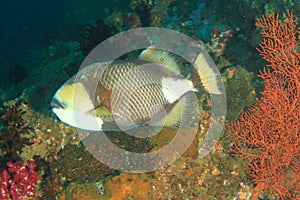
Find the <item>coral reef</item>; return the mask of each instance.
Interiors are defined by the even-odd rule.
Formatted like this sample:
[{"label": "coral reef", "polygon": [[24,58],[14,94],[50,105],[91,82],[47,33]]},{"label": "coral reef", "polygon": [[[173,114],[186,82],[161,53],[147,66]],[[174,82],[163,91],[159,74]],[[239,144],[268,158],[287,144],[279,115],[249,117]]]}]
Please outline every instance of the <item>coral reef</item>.
[{"label": "coral reef", "polygon": [[8,168],[8,171],[4,170],[1,172],[0,179],[1,180],[0,185],[0,196],[2,200],[10,200],[8,199],[17,200],[22,200],[28,197],[29,198],[34,198],[36,195],[36,187],[38,183],[39,174],[35,171],[36,165],[33,160],[27,160],[27,166],[23,165],[24,164],[20,161],[19,161],[15,163],[11,162],[7,162],[6,164]]},{"label": "coral reef", "polygon": [[141,27],[142,25],[140,20],[140,16],[134,13],[129,12],[129,13],[114,12],[114,13],[109,16],[106,20],[107,23],[112,25],[116,31],[120,32],[135,28]]},{"label": "coral reef", "polygon": [[64,193],[58,195],[58,200],[70,200],[68,199],[77,200],[83,200],[81,199],[88,200],[107,199],[105,195],[104,197],[99,191],[97,187],[96,183],[92,182],[82,183],[71,182],[73,183],[70,183],[64,192]]},{"label": "coral reef", "polygon": [[80,26],[77,32],[77,39],[80,44],[80,51],[81,51],[83,55],[87,55],[94,48],[103,41],[111,36],[116,33],[116,31],[114,27],[106,24],[101,20],[100,19],[96,21],[92,21],[91,23],[86,23]]},{"label": "coral reef", "polygon": [[[48,49],[37,55],[31,64],[27,66],[28,70],[28,75],[21,84],[27,89],[23,90],[22,96],[29,105],[36,110],[40,112],[46,113],[49,109],[49,102],[55,91],[65,80],[76,72],[77,72],[79,66],[83,59],[83,55],[79,50],[79,43],[74,41],[63,42],[62,41],[56,42],[52,45],[48,47]],[[32,69],[32,65],[35,65],[34,69]]]},{"label": "coral reef", "polygon": [[249,175],[255,186],[253,190],[252,199],[257,199],[263,190],[270,198],[293,199],[300,199],[300,166],[299,162],[300,158],[300,134],[299,130],[300,120],[300,65],[299,38],[300,30],[297,26],[297,20],[290,11],[281,19],[274,13],[264,16],[257,20],[256,26],[262,29],[261,35],[263,39],[258,50],[261,55],[267,62],[267,67],[259,74],[265,83],[265,88],[260,99],[258,99],[255,105],[248,109],[248,112],[243,113],[238,119],[227,126],[227,133],[232,142],[230,149],[236,156],[240,156],[247,161],[247,170]]},{"label": "coral reef", "polygon": [[235,0],[205,0],[206,4],[207,4],[205,14],[209,16],[210,24],[214,23],[221,24],[225,24],[231,28],[234,32],[233,38],[229,41],[227,51],[227,56],[230,57],[231,62],[235,65],[240,65],[247,66],[248,71],[257,71],[256,66],[259,66],[263,64],[260,58],[256,51],[255,53],[255,48],[259,42],[259,37],[258,30],[254,28],[255,19],[259,18],[261,15],[270,13],[273,11],[277,12],[281,12],[285,10],[294,10],[295,14],[299,13],[299,0],[291,0],[287,1],[277,0],[272,1],[264,0],[245,0],[241,1]]},{"label": "coral reef", "polygon": [[169,9],[170,8],[168,8],[173,1],[174,0],[167,0],[163,1],[154,1],[154,6],[151,10],[150,12],[151,18],[151,25],[154,26],[160,27],[165,23],[163,23],[165,16],[167,13]]},{"label": "coral reef", "polygon": [[240,112],[244,109],[252,105],[255,101],[256,96],[255,89],[251,84],[252,79],[253,77],[253,73],[249,73],[247,70],[240,66],[235,66],[237,67],[230,67],[226,69],[222,75],[222,77],[226,91],[227,100],[228,104],[227,107],[226,120],[231,121],[237,118]]},{"label": "coral reef", "polygon": [[183,157],[178,160],[167,167],[161,170],[155,172],[155,178],[151,180],[153,187],[153,199],[227,199],[231,199],[240,192],[240,193],[247,193],[246,196],[249,196],[249,190],[242,192],[240,186],[242,183],[247,185],[246,175],[240,167],[239,163],[222,152],[215,152],[202,159],[196,159],[188,157]]},{"label": "coral reef", "polygon": [[25,112],[21,107],[23,106],[27,106],[24,101],[18,100],[17,102],[11,101],[2,106],[1,117],[0,116],[1,121],[0,126],[1,124],[0,137],[0,144],[1,152],[0,156],[2,161],[0,167],[5,167],[2,165],[8,161],[16,161],[20,159],[19,153],[20,154],[24,146],[32,144],[28,137],[29,133],[33,128],[23,119]]},{"label": "coral reef", "polygon": [[77,184],[81,184],[87,181],[92,182],[98,181],[102,178],[113,173],[115,171],[107,167],[94,158],[88,151],[85,151],[83,146],[81,145],[75,128],[68,126],[62,123],[50,116],[35,112],[35,111],[29,108],[24,117],[30,124],[34,132],[30,142],[34,143],[30,146],[26,146],[22,149],[22,153],[19,155],[22,160],[30,159],[34,159],[37,166],[37,170],[41,175],[41,187],[39,192],[41,193],[41,199],[55,199],[59,193],[65,193],[69,185],[71,187]]},{"label": "coral reef", "polygon": [[[93,157],[90,152],[86,151],[82,145],[67,145],[58,155],[57,161],[51,163],[53,168],[57,168],[57,172],[59,176],[67,182],[72,182],[83,183],[87,181],[97,181],[103,177],[114,173],[114,170],[108,167]],[[95,174],[92,177],[91,174]]]},{"label": "coral reef", "polygon": [[79,51],[80,45],[78,42],[72,41],[62,42],[64,41],[55,41],[52,45],[47,47],[47,49],[44,49],[35,54],[31,61],[23,64],[24,70],[26,70],[27,74],[22,80],[15,85],[11,85],[4,90],[0,95],[0,99],[1,103],[13,99],[17,97],[24,100],[34,109],[39,112],[47,113],[49,110],[49,104],[50,100],[54,93],[57,89],[65,80],[76,72],[77,72],[79,66],[83,59],[82,51]]},{"label": "coral reef", "polygon": [[[294,27],[288,16],[282,23],[277,19],[273,21],[278,30],[275,35],[284,31],[285,38],[270,38],[273,29],[267,29],[270,18],[265,18],[258,24],[269,38],[260,52],[271,65],[272,70],[263,72],[261,76],[267,84],[261,100],[250,110],[250,114],[243,114],[239,122],[234,122],[228,129],[228,133],[232,140],[229,144],[232,152],[248,161],[248,167],[243,168],[240,160],[230,156],[223,149],[221,142],[228,142],[221,138],[217,143],[213,151],[206,158],[198,159],[198,153],[207,133],[211,112],[209,94],[199,95],[199,102],[201,106],[199,131],[193,142],[181,158],[159,171],[142,174],[121,173],[112,169],[97,161],[86,149],[79,139],[76,129],[61,122],[51,115],[49,103],[56,89],[77,71],[85,56],[99,43],[116,33],[137,27],[150,26],[171,28],[206,44],[206,48],[212,56],[221,72],[226,89],[228,106],[227,121],[236,119],[240,112],[254,103],[256,94],[253,84],[257,70],[255,66],[262,62],[254,48],[261,39],[253,24],[258,15],[286,9],[294,9],[296,14],[300,11],[295,0],[284,1],[252,0],[221,0],[199,1],[172,0],[156,1],[152,0],[102,1],[83,2],[78,0],[72,0],[71,7],[82,25],[72,24],[73,29],[63,22],[47,29],[58,29],[39,38],[41,47],[31,49],[30,60],[25,63],[2,65],[8,68],[11,83],[0,89],[0,103],[4,103],[1,111],[0,134],[0,172],[1,170],[0,198],[12,198],[11,190],[21,183],[10,186],[20,174],[31,171],[38,173],[38,187],[35,178],[31,179],[34,183],[28,192],[35,192],[34,198],[39,199],[206,199],[249,199],[251,186],[250,177],[253,182],[252,198],[268,195],[267,199],[276,198],[297,199],[299,194],[299,130],[297,124],[299,117],[299,88],[298,70],[291,67],[299,58],[299,46],[289,43],[295,39],[289,31]],[[176,134],[176,130],[165,128],[152,138],[143,139],[131,137],[121,132],[106,133],[107,137],[117,146],[131,152],[150,152],[160,149],[169,144]],[[138,50],[120,57],[126,59],[137,58]],[[31,162],[24,166],[20,161],[34,160],[36,167]],[[160,36],[162,40],[177,42],[167,36]],[[185,60],[183,74],[191,67]],[[93,135],[84,138],[94,144]],[[22,168],[19,172],[13,172],[13,167]],[[296,75],[286,76],[286,71],[290,71]],[[282,63],[283,59],[285,68],[277,69]],[[123,45],[127,47],[128,41],[123,41]],[[245,168],[250,175],[246,177]],[[66,17],[73,16],[66,12]],[[291,28],[286,31],[285,26]],[[289,95],[293,88],[294,92]],[[62,29],[58,28],[67,25]]]},{"label": "coral reef", "polygon": [[132,0],[130,3],[130,7],[140,18],[140,24],[144,27],[150,26],[151,21],[150,16],[151,16],[150,12],[154,5],[154,1],[150,0]]},{"label": "coral reef", "polygon": [[108,192],[107,197],[110,196],[108,199],[112,200],[127,199],[153,199],[152,196],[152,191],[151,193],[152,188],[151,184],[150,184],[148,175],[140,174],[134,174],[122,173],[118,176],[116,176],[111,179],[107,182],[106,187]]},{"label": "coral reef", "polygon": [[216,28],[218,27],[214,27],[212,33],[211,40],[207,45],[207,47],[211,53],[213,53],[216,57],[220,57],[224,52],[226,48],[229,38],[233,36],[232,34],[232,30],[231,30],[228,28],[226,28],[220,31]]}]

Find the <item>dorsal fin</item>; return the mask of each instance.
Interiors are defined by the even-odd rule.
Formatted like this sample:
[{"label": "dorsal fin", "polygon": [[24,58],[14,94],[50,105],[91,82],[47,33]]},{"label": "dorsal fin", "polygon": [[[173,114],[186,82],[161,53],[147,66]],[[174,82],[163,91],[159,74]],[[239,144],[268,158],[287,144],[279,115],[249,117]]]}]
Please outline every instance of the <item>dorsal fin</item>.
[{"label": "dorsal fin", "polygon": [[138,59],[146,62],[155,63],[163,65],[165,67],[170,71],[176,75],[180,75],[180,65],[176,60],[174,56],[166,51],[159,49],[154,46],[150,46],[140,54]]}]

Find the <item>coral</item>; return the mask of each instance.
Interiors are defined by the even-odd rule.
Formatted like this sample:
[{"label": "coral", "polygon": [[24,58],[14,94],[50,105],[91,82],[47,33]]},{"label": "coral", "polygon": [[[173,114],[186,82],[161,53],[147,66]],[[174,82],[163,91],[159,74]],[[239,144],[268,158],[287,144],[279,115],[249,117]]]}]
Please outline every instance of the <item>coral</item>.
[{"label": "coral", "polygon": [[[57,168],[58,174],[62,178],[66,181],[75,181],[78,183],[82,183],[88,181],[98,181],[101,177],[115,173],[114,170],[106,166],[96,159],[87,151],[86,152],[82,145],[68,145],[58,154],[58,158],[55,163],[52,163],[52,168]],[[91,173],[94,176],[90,176]]]},{"label": "coral", "polygon": [[116,176],[109,180],[106,186],[108,195],[111,193],[110,196],[111,195],[109,199],[113,200],[126,199],[152,199],[151,185],[147,179],[147,175],[141,174],[122,173],[118,176]]},{"label": "coral", "polygon": [[96,183],[92,182],[89,182],[80,184],[73,182],[66,188],[66,189],[63,193],[59,194],[57,199],[60,200],[66,200],[70,199],[75,200],[83,200],[81,199],[88,200],[107,199],[109,198],[106,198],[100,194],[97,188]]},{"label": "coral", "polygon": [[211,37],[211,40],[208,44],[207,42],[207,46],[210,52],[214,54],[216,57],[220,57],[224,52],[226,48],[227,44],[228,41],[231,36],[232,38],[232,30],[228,28],[224,28],[223,30],[219,31],[216,26],[215,28],[214,26]]},{"label": "coral", "polygon": [[299,162],[300,158],[300,63],[299,43],[297,41],[297,34],[299,38],[300,30],[297,26],[297,19],[294,18],[292,13],[288,12],[281,21],[278,16],[273,13],[262,17],[256,22],[256,26],[262,29],[261,33],[263,40],[258,50],[261,55],[267,62],[267,67],[259,74],[265,83],[265,88],[260,99],[258,99],[255,105],[248,109],[248,112],[243,113],[238,120],[233,122],[227,126],[227,131],[229,138],[233,141],[230,148],[235,155],[241,157],[247,161],[247,170],[255,186],[253,193],[252,199],[257,199],[263,189],[270,197],[285,199],[299,199],[300,185],[300,166]]},{"label": "coral", "polygon": [[228,105],[227,108],[226,120],[231,121],[237,118],[240,112],[245,108],[250,106],[255,103],[255,99],[256,95],[254,87],[251,85],[252,77],[253,79],[253,74],[248,72],[247,70],[240,66],[235,66],[237,67],[231,67],[226,69],[224,73],[222,73],[222,78],[225,86]]},{"label": "coral", "polygon": [[1,159],[3,164],[8,161],[11,160],[15,161],[19,159],[19,155],[21,152],[23,147],[32,143],[28,140],[30,139],[26,137],[32,129],[28,124],[24,121],[23,116],[25,112],[21,107],[22,105],[26,105],[24,101],[18,100],[17,102],[13,101],[3,104],[1,114],[1,118],[0,116],[1,121],[0,125],[2,126],[0,132],[0,145],[2,152]]},{"label": "coral", "polygon": [[43,158],[47,158],[55,156],[68,144],[79,144],[80,140],[77,136],[76,129],[65,124],[61,122],[53,116],[51,118],[50,116],[35,112],[32,108],[26,109],[26,114],[23,118],[29,123],[33,130],[32,137],[29,139],[32,145],[23,147],[21,155],[22,160],[26,160],[31,159],[36,155],[38,155]]},{"label": "coral", "polygon": [[[15,163],[11,162],[7,162],[6,164],[8,168],[8,171],[4,170],[1,173],[0,177],[1,181],[0,186],[0,195],[1,199],[6,200],[10,199],[15,200],[21,200],[26,198],[27,197],[35,197],[36,193],[36,186],[38,182],[38,180],[39,174],[35,171],[36,165],[34,162],[35,161],[27,160],[27,167],[26,165],[25,167],[21,161],[19,161]],[[10,174],[13,177],[9,177]]]},{"label": "coral", "polygon": [[[237,161],[226,154],[221,152],[214,152],[202,159],[197,159],[185,157],[182,157],[167,167],[155,172],[155,179],[149,181],[153,184],[153,199],[193,199],[197,200],[204,199],[233,199],[239,192],[241,183],[246,183],[246,175],[240,167],[239,169],[240,164]],[[247,192],[243,190],[243,192]]]},{"label": "coral", "polygon": [[130,29],[137,28],[142,26],[139,15],[130,12],[128,13],[114,12],[113,14],[108,17],[106,21],[108,24],[112,24],[115,29],[119,32],[125,31]]},{"label": "coral", "polygon": [[82,54],[79,50],[80,46],[78,42],[72,41],[62,42],[64,41],[56,41],[46,49],[36,52],[28,62],[18,64],[23,68],[22,70],[18,68],[18,73],[22,73],[22,71],[26,71],[26,76],[17,78],[16,83],[8,86],[4,89],[0,95],[0,103],[17,98],[22,98],[33,108],[37,111],[47,113],[49,110],[49,101],[59,86],[67,79],[77,71],[84,58]]},{"label": "coral", "polygon": [[154,2],[151,0],[131,0],[130,4],[130,8],[140,17],[140,23],[145,27],[150,26],[151,19],[150,18],[151,15],[150,12],[154,5]]},{"label": "coral", "polygon": [[24,67],[27,72],[27,76],[20,82],[16,85],[12,86],[12,91],[18,91],[18,94],[16,96],[16,92],[12,93],[10,91],[6,91],[6,95],[8,99],[12,99],[16,97],[23,98],[30,106],[32,108],[40,112],[47,113],[49,110],[49,102],[51,98],[59,86],[67,80],[72,74],[76,73],[83,59],[83,55],[79,50],[79,43],[74,41],[68,41],[66,42],[58,41],[55,42],[45,50],[37,52],[31,60],[30,63],[24,63]]},{"label": "coral", "polygon": [[112,26],[109,26],[105,24],[102,20],[98,20],[92,23],[87,23],[80,26],[77,32],[78,41],[80,44],[80,49],[83,54],[83,55],[87,55],[94,48],[103,41],[113,35],[116,31]]},{"label": "coral", "polygon": [[151,14],[151,26],[159,27],[163,26],[163,22],[169,9],[169,7],[173,1],[174,0],[167,0],[163,1],[154,1],[154,6],[151,10],[150,12]]},{"label": "coral", "polygon": [[[276,12],[281,12],[285,10],[292,10],[296,13],[300,13],[299,10],[300,9],[298,0],[275,0],[271,1],[267,0],[245,0],[241,1],[235,0],[205,0],[207,5],[204,10],[205,15],[208,16],[209,24],[225,24],[232,29],[234,33],[232,38],[229,41],[225,53],[226,57],[235,65],[239,65],[246,66],[248,71],[257,72],[258,70],[256,66],[263,66],[264,63],[255,49],[260,40],[258,29],[254,28],[254,20],[272,10]],[[199,32],[203,32],[205,28],[201,28]],[[206,42],[208,41],[202,37],[201,39]],[[205,29],[209,31],[211,27]]]}]

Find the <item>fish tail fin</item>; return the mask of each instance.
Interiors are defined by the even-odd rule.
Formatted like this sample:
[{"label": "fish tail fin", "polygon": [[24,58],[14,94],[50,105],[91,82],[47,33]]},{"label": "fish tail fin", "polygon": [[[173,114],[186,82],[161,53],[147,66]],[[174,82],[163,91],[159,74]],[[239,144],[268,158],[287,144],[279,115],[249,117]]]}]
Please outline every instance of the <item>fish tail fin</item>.
[{"label": "fish tail fin", "polygon": [[220,94],[224,93],[221,88],[222,81],[221,80],[221,76],[219,71],[216,65],[208,53],[203,49],[202,49],[200,53],[197,56],[194,63],[194,68],[189,78],[192,81],[194,88],[201,92],[203,91],[206,92],[214,94]]}]

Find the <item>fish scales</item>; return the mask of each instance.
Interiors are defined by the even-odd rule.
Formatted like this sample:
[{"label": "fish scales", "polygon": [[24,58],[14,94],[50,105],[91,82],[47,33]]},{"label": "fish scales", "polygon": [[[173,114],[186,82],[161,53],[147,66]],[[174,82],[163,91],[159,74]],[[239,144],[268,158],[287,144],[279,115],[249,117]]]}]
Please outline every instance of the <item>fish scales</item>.
[{"label": "fish scales", "polygon": [[[123,116],[129,118],[135,122],[143,122],[149,120],[158,114],[161,110],[167,106],[168,102],[164,97],[162,93],[161,84],[162,78],[164,74],[163,70],[158,70],[156,66],[150,66],[140,67],[140,65],[129,62],[131,63],[119,64],[117,63],[110,66],[103,72],[100,82],[103,86],[112,91],[111,102],[114,109],[113,111],[118,115]],[[103,94],[99,94],[100,96]]]}]

